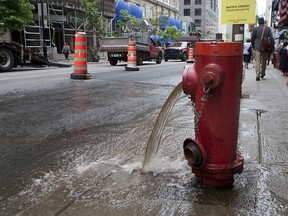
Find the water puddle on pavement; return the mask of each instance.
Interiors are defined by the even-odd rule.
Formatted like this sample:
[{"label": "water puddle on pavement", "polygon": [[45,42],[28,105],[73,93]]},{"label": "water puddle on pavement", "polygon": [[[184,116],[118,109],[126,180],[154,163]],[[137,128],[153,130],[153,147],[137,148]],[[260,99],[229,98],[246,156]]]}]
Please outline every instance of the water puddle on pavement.
[{"label": "water puddle on pavement", "polygon": [[[10,216],[32,205],[62,187],[64,187],[63,200],[72,199],[77,201],[71,210],[76,212],[64,212],[60,215],[77,215],[77,204],[85,206],[85,212],[94,212],[90,215],[154,215],[208,215],[213,212],[217,215],[261,215],[265,214],[276,215],[285,215],[287,211],[287,194],[285,190],[287,183],[285,176],[287,168],[274,173],[270,169],[252,162],[248,163],[244,173],[236,177],[233,187],[225,189],[206,187],[197,182],[182,152],[182,141],[195,130],[191,126],[193,119],[190,102],[177,100],[182,90],[180,83],[171,94],[170,103],[165,112],[165,123],[159,123],[156,142],[151,144],[149,152],[146,145],[155,119],[157,118],[158,110],[128,124],[117,125],[102,129],[98,128],[97,134],[92,135],[89,145],[66,151],[58,157],[59,165],[56,169],[47,172],[32,180],[31,185],[7,202],[5,206],[0,206],[5,212],[4,216]],[[146,154],[150,154],[149,163],[145,169],[149,170],[149,174],[142,175],[143,163],[143,153],[146,147]],[[272,182],[277,180],[280,175],[281,177],[275,188],[271,187]],[[175,104],[174,110],[168,120],[168,115]],[[160,141],[166,145],[159,146]]]},{"label": "water puddle on pavement", "polygon": [[147,172],[147,168],[146,170],[147,165],[151,162],[151,160],[157,153],[162,135],[167,121],[170,114],[176,102],[182,91],[182,82],[180,82],[174,89],[169,96],[162,108],[158,116],[154,127],[148,140],[143,163],[142,170],[143,173]]}]

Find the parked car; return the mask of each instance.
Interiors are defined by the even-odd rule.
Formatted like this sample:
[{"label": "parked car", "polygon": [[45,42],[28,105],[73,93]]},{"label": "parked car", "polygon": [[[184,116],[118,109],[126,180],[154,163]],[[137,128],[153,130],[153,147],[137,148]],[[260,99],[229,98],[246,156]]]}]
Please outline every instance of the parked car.
[{"label": "parked car", "polygon": [[166,63],[169,59],[181,59],[181,61],[186,61],[186,60],[188,56],[188,48],[190,44],[187,42],[175,42],[171,44],[170,44],[168,48],[166,48],[164,54],[164,59]]},{"label": "parked car", "polygon": [[188,59],[189,47],[195,47],[195,43],[200,40],[199,39],[199,38],[195,36],[182,36],[184,37],[180,37],[176,38],[176,42],[173,43],[169,45],[170,46],[166,48],[164,52],[164,59],[166,63],[169,59],[180,59],[181,61],[185,61]]}]

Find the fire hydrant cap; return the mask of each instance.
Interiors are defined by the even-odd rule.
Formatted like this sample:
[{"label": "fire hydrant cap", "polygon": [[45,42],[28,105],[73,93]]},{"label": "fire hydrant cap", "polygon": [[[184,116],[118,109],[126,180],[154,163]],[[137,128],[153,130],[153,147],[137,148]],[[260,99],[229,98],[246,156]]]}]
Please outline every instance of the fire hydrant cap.
[{"label": "fire hydrant cap", "polygon": [[242,56],[243,51],[243,47],[242,43],[238,42],[218,42],[214,41],[212,42],[197,42],[196,44],[195,51],[195,55],[198,56],[213,56],[222,57],[226,56],[230,57],[235,56]]}]

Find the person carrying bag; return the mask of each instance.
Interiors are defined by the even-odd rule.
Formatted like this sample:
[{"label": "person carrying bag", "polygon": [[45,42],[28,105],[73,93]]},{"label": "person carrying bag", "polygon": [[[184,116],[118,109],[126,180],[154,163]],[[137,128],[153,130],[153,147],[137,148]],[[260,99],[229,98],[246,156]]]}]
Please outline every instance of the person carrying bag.
[{"label": "person carrying bag", "polygon": [[268,57],[268,53],[270,54],[274,49],[274,44],[275,44],[271,29],[268,26],[264,26],[264,17],[259,17],[258,22],[259,26],[258,26],[254,28],[252,33],[251,40],[252,47],[255,51],[255,58],[256,62],[255,63],[256,81],[260,81],[260,76],[263,80],[265,76],[265,74],[267,61]]},{"label": "person carrying bag", "polygon": [[271,43],[270,41],[270,37],[269,39],[268,37],[269,41],[267,41],[263,40],[263,36],[265,31],[266,26],[264,26],[262,33],[260,47],[260,52],[271,53],[274,51],[274,43]]}]

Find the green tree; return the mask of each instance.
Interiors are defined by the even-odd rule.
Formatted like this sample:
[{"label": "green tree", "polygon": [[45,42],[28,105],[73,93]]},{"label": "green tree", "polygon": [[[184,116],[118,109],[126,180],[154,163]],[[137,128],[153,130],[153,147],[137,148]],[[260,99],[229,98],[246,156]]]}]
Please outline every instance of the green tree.
[{"label": "green tree", "polygon": [[100,58],[98,54],[99,49],[100,45],[99,41],[101,37],[101,36],[106,35],[107,31],[104,25],[104,19],[101,14],[101,13],[97,8],[99,1],[100,0],[81,0],[81,5],[84,9],[83,13],[84,27],[84,31],[88,31],[93,32],[93,37],[96,37],[96,44],[90,44],[91,45],[90,47],[88,43],[88,57],[89,61],[99,61]]},{"label": "green tree", "polygon": [[7,29],[12,30],[21,30],[25,27],[33,23],[34,19],[33,12],[34,7],[30,2],[29,4],[29,0],[0,0],[0,15],[1,13],[0,19],[0,23],[4,23],[1,26],[5,32]]},{"label": "green tree", "polygon": [[120,36],[123,28],[124,29],[125,29],[127,25],[127,22],[131,20],[132,21],[136,24],[140,23],[141,20],[137,18],[136,17],[129,14],[127,10],[123,9],[121,11],[120,9],[121,16],[125,19],[123,20],[118,20],[116,23],[117,28],[114,32],[114,36]]},{"label": "green tree", "polygon": [[211,33],[211,31],[200,31],[200,33],[201,33],[203,38],[207,38]]},{"label": "green tree", "polygon": [[157,33],[161,36],[163,36],[164,40],[164,42],[168,42],[167,41],[169,38],[173,40],[175,40],[176,37],[181,36],[182,36],[182,32],[181,34],[176,27],[177,26],[170,26],[172,27],[166,26],[165,30],[163,32],[162,30]]},{"label": "green tree", "polygon": [[96,34],[106,35],[106,28],[105,28],[103,23],[104,23],[102,15],[101,17],[101,13],[97,8],[97,3],[100,1],[98,0],[82,0],[81,5],[84,9],[83,15],[85,26],[85,30],[91,31],[95,31]]},{"label": "green tree", "polygon": [[148,21],[153,27],[151,33],[151,34],[156,35],[157,35],[159,31],[163,31],[161,30],[160,29],[161,25],[166,24],[168,24],[168,17],[163,17],[161,22],[160,17],[163,14],[160,12],[158,12],[154,18],[149,18]]}]

